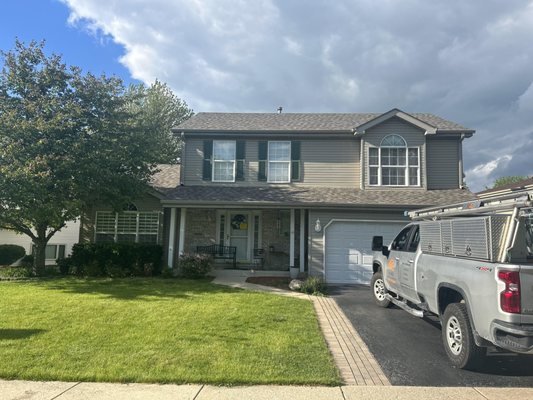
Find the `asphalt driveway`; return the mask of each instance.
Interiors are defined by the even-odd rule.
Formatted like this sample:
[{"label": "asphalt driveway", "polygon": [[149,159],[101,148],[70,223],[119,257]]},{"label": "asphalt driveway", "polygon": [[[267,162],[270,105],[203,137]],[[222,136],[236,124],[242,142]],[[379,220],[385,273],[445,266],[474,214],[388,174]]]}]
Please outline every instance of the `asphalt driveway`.
[{"label": "asphalt driveway", "polygon": [[466,386],[533,387],[533,356],[490,354],[481,369],[475,372],[456,369],[451,366],[447,359],[441,339],[441,329],[437,319],[419,319],[394,306],[388,309],[380,308],[373,303],[369,287],[365,286],[331,286],[328,293],[333,297],[357,330],[382,368],[387,377],[393,385],[416,386]]}]

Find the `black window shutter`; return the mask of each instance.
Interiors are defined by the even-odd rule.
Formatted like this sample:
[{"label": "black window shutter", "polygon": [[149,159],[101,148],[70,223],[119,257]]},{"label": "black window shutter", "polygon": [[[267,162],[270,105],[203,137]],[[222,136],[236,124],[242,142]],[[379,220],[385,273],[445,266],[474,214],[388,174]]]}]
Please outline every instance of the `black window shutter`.
[{"label": "black window shutter", "polygon": [[212,172],[211,161],[213,146],[213,141],[211,140],[204,140],[203,145],[203,151],[204,155],[203,164],[203,172],[202,179],[210,181],[212,177]]},{"label": "black window shutter", "polygon": [[268,142],[264,141],[260,141],[258,144],[258,157],[259,161],[258,170],[258,181],[266,181],[267,179],[266,164],[267,164]]},{"label": "black window shutter", "polygon": [[300,181],[300,171],[301,167],[300,154],[300,142],[298,141],[292,141],[291,144],[291,180],[294,181]]},{"label": "black window shutter", "polygon": [[236,141],[236,175],[235,179],[238,181],[244,181],[244,177],[245,155],[245,141]]}]

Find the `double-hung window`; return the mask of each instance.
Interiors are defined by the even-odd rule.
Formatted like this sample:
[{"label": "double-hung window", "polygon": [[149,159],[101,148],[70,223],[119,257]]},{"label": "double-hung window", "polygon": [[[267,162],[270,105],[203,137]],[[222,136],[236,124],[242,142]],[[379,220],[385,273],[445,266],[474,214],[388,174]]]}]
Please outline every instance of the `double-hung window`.
[{"label": "double-hung window", "polygon": [[212,169],[213,167],[212,176],[214,182],[235,182],[236,153],[236,141],[221,141],[215,140],[213,143],[213,158]]},{"label": "double-hung window", "polygon": [[375,186],[420,186],[420,172],[419,147],[408,147],[406,142],[400,135],[389,135],[384,138],[379,147],[369,147],[369,184]]},{"label": "double-hung window", "polygon": [[290,182],[291,174],[291,141],[270,141],[268,144],[268,182],[275,183],[286,183]]}]

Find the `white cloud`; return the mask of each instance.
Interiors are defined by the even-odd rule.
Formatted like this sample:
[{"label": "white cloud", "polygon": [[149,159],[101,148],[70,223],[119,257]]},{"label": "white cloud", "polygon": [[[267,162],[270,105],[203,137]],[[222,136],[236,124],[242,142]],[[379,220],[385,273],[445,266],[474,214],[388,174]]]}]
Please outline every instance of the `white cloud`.
[{"label": "white cloud", "polygon": [[491,161],[474,166],[472,169],[467,171],[469,179],[468,185],[471,186],[471,185],[478,186],[488,181],[490,177],[497,169],[506,167],[512,159],[512,155],[503,155]]},{"label": "white cloud", "polygon": [[[464,154],[468,185],[475,190],[481,189],[501,173],[525,174],[533,169],[532,162],[518,162],[517,155],[530,140],[533,130],[533,45],[533,0],[451,0],[447,2],[351,0],[301,2],[296,0],[136,0],[127,2],[104,0],[62,0],[71,10],[70,22],[97,35],[108,37],[125,47],[121,61],[135,78],[148,82],[158,78],[166,82],[197,111],[274,111],[281,104],[286,111],[380,112],[395,107],[414,112],[431,112],[478,130],[472,139],[466,139]],[[507,156],[512,157],[504,168],[500,165]],[[494,162],[501,167],[490,170]]]}]

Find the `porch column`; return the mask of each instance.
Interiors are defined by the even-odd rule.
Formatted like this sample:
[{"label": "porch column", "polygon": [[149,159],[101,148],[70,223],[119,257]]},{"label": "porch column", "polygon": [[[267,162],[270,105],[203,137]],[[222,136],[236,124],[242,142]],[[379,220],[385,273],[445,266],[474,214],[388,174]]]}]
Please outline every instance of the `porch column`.
[{"label": "porch column", "polygon": [[304,209],[300,209],[300,222],[299,220],[300,228],[300,250],[299,248],[300,257],[299,261],[300,263],[299,268],[300,266],[300,272],[304,272],[305,266],[305,211]]},{"label": "porch column", "polygon": [[172,207],[170,211],[170,219],[169,232],[168,255],[168,259],[167,263],[169,268],[173,268],[174,264],[174,253],[175,255],[174,249],[176,229],[176,214],[177,216],[176,208]]},{"label": "porch column", "polygon": [[180,219],[179,236],[179,240],[178,253],[180,256],[184,254],[185,231],[186,223],[186,213],[187,209],[183,207],[181,209]]},{"label": "porch column", "polygon": [[290,209],[290,267],[294,267],[295,251],[295,209]]}]

